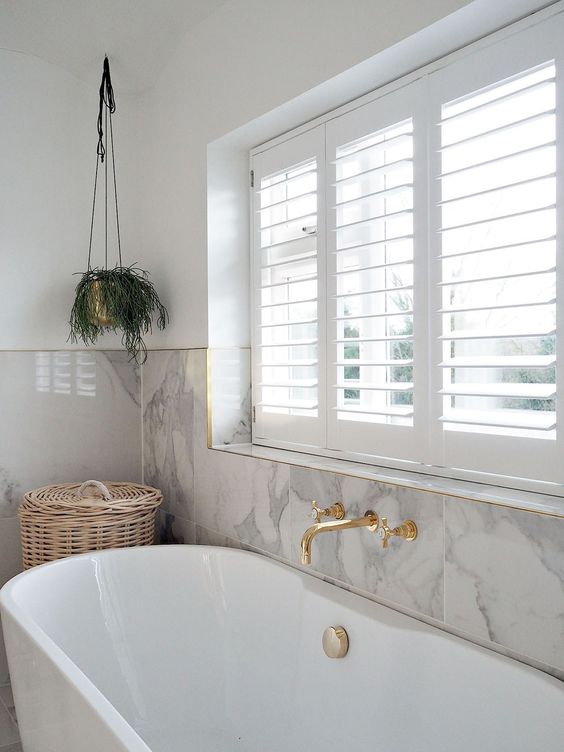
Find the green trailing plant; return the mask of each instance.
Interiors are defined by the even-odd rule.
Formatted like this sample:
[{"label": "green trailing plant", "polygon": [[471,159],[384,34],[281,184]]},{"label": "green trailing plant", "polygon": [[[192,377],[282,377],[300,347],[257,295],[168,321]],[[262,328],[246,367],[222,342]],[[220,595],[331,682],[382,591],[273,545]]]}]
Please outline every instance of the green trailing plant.
[{"label": "green trailing plant", "polygon": [[[94,345],[105,331],[122,332],[122,343],[132,359],[141,364],[147,360],[147,350],[143,337],[152,330],[152,321],[155,316],[158,328],[164,329],[169,319],[168,312],[161,302],[147,272],[132,265],[126,267],[122,261],[112,117],[116,109],[108,58],[104,58],[102,81],[99,92],[98,137],[87,268],[76,287],[74,304],[71,311],[69,339],[74,343],[81,341],[87,346]],[[91,263],[98,179],[100,165],[104,175],[104,197],[105,263],[103,268],[93,267]],[[108,268],[108,160],[104,161],[107,155],[111,156],[111,172],[115,205],[115,213],[118,260],[114,268]]]},{"label": "green trailing plant", "polygon": [[70,338],[73,343],[81,341],[86,345],[93,345],[105,331],[122,331],[122,343],[131,357],[139,363],[145,363],[147,352],[143,337],[152,330],[152,320],[155,315],[158,328],[164,329],[169,319],[168,312],[160,300],[147,272],[133,266],[127,267],[117,266],[112,269],[93,268],[83,273],[76,289],[70,320],[71,333]]}]

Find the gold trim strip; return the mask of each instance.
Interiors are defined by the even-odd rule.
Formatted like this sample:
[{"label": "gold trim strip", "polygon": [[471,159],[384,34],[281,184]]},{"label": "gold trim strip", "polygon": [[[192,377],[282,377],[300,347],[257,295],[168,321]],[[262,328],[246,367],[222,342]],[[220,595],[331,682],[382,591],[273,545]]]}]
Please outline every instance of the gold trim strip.
[{"label": "gold trim strip", "polygon": [[206,348],[206,399],[207,421],[207,445],[208,449],[213,449],[212,423],[212,352],[211,348]]}]

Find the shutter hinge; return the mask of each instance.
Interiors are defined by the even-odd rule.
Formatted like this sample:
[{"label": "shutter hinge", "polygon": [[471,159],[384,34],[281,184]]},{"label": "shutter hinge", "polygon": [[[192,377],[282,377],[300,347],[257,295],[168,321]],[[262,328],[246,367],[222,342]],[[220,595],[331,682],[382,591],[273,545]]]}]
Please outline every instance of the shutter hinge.
[{"label": "shutter hinge", "polygon": [[250,173],[250,187],[253,188],[254,188],[255,180],[255,175],[254,170],[251,170]]},{"label": "shutter hinge", "polygon": [[256,408],[254,405],[252,408],[252,422],[255,423],[256,423]]}]

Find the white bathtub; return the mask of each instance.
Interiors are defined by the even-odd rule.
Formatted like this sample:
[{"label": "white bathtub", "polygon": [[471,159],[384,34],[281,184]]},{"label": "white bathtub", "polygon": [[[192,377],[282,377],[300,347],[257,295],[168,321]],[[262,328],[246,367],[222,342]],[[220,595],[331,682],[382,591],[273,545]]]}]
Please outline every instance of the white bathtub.
[{"label": "white bathtub", "polygon": [[[170,546],[104,552],[56,562],[18,576],[2,589],[0,603],[24,752],[273,752],[337,750],[351,752],[562,752],[564,741],[564,684],[540,672],[459,639],[314,578],[256,555],[227,549],[195,546]],[[350,637],[350,651],[344,659],[327,659],[320,639],[327,625],[344,625]]]}]

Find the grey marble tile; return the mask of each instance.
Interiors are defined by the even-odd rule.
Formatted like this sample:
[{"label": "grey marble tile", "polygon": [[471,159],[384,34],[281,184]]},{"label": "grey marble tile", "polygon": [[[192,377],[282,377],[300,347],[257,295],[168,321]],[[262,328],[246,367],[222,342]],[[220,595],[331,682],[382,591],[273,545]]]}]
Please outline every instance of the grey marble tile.
[{"label": "grey marble tile", "polygon": [[2,750],[9,745],[15,744],[19,742],[19,734],[17,725],[4,706],[0,703],[0,749]]},{"label": "grey marble tile", "polygon": [[227,445],[251,442],[251,351],[247,348],[210,349],[211,411],[212,422],[211,429],[213,445]]},{"label": "grey marble tile", "polygon": [[[22,571],[22,559],[20,539],[19,519],[13,518],[0,518],[0,587],[17,574]],[[9,674],[2,633],[0,628],[0,685],[7,683],[9,680]]]},{"label": "grey marble tile", "polygon": [[195,523],[176,516],[161,509],[157,517],[156,532],[156,541],[160,544],[192,544],[196,542],[196,538]]},{"label": "grey marble tile", "polygon": [[199,525],[196,525],[196,543],[199,545],[206,545],[241,549],[242,545],[241,542],[232,538],[226,536]]},{"label": "grey marble tile", "polygon": [[208,442],[208,419],[207,404],[208,388],[207,357],[208,351],[203,349],[191,350],[189,356],[189,380],[193,387],[194,417],[194,442],[195,464],[200,456],[205,458],[207,452]]},{"label": "grey marble tile", "polygon": [[547,516],[471,502],[447,500],[445,510],[446,546],[445,593],[445,619],[448,624],[561,670],[564,669],[564,520]]},{"label": "grey marble tile", "polygon": [[130,357],[128,353],[120,351],[105,351],[96,353],[99,368],[107,371],[109,380],[114,380],[118,379],[123,390],[137,407],[141,408],[142,389],[141,380],[141,366],[138,366]]},{"label": "grey marble tile", "polygon": [[0,352],[0,413],[2,417],[2,431],[0,435],[0,516],[14,516],[23,492],[43,485],[97,478],[103,480],[141,480],[141,438],[139,430],[139,375],[137,366],[129,362],[125,352],[106,353],[91,351],[59,352]]},{"label": "grey marble tile", "polygon": [[381,517],[386,516],[391,528],[407,519],[413,519],[418,526],[418,538],[412,542],[391,538],[388,550],[384,550],[378,537],[365,528],[319,534],[314,540],[312,551],[312,567],[320,573],[382,599],[437,619],[443,618],[443,499],[437,495],[309,469],[292,467],[290,475],[290,490],[292,525],[292,559],[299,564],[299,545],[304,531],[313,522],[309,516],[313,498],[322,508],[340,500],[344,503],[347,517],[360,517],[369,509],[373,510]]},{"label": "grey marble tile", "polygon": [[189,351],[151,351],[143,368],[143,438],[144,482],[162,490],[164,498],[163,508],[177,516],[194,520],[194,495],[193,388],[190,382]]},{"label": "grey marble tile", "polygon": [[[555,485],[546,484],[547,489],[546,493],[527,491],[422,473],[389,468],[367,463],[355,462],[350,460],[316,455],[257,445],[247,444],[229,444],[221,447],[222,451],[303,467],[376,481],[386,485],[410,488],[417,491],[424,491],[446,496],[473,500],[564,517],[564,496],[555,494],[561,493],[561,488]],[[554,493],[549,493],[550,487]]]},{"label": "grey marble tile", "polygon": [[22,556],[20,538],[20,528],[18,518],[0,518],[0,587],[17,574],[22,571]]},{"label": "grey marble tile", "polygon": [[289,468],[281,464],[247,458],[238,457],[212,450],[205,450],[197,462],[195,479],[196,499],[196,523],[209,529],[277,555],[290,557],[290,524],[288,490],[289,480]]},{"label": "grey marble tile", "polygon": [[4,706],[13,720],[17,723],[16,713],[15,706],[11,685],[8,684],[0,687],[0,701]]}]

